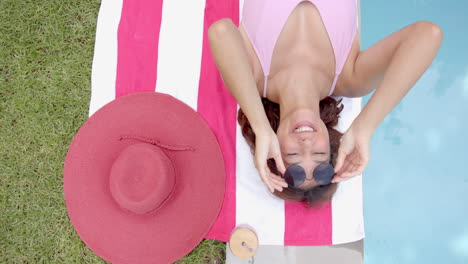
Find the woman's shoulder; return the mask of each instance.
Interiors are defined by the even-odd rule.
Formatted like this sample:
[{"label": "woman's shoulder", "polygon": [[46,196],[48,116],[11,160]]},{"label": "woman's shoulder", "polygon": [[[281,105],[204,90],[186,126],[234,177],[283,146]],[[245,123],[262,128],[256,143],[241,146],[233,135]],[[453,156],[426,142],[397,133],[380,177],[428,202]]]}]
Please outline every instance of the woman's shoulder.
[{"label": "woman's shoulder", "polygon": [[261,65],[260,60],[259,60],[254,48],[241,22],[238,27],[239,32],[242,37],[243,42],[247,52],[248,57],[256,84],[257,89],[259,93],[260,97],[263,97],[263,85],[265,76],[264,75]]},{"label": "woman's shoulder", "polygon": [[354,73],[354,66],[357,59],[361,51],[360,48],[360,43],[359,30],[356,35],[349,53],[341,72],[339,75],[336,85],[336,87],[332,95],[335,96],[351,96],[353,87],[353,82],[355,77],[353,73]]}]

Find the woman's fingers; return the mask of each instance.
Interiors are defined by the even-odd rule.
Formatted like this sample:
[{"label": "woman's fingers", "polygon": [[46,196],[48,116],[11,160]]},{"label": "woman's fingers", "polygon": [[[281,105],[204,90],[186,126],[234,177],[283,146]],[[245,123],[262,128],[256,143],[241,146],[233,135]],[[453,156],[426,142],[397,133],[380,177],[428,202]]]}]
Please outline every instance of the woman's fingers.
[{"label": "woman's fingers", "polygon": [[358,173],[358,165],[354,164],[353,165],[350,169],[350,171],[347,176],[349,178],[350,178],[357,175]]},{"label": "woman's fingers", "polygon": [[280,173],[284,174],[286,170],[281,154],[278,142],[276,136],[272,131],[272,135],[259,135],[256,142],[255,165],[259,173],[261,179],[271,192],[274,192],[274,190],[282,191],[282,189],[287,187],[288,185],[283,178],[272,173],[271,172],[267,164],[267,160],[272,157],[275,161],[277,169]]},{"label": "woman's fingers", "polygon": [[346,154],[342,149],[343,148],[339,148],[337,160],[337,161],[334,169],[336,174],[338,172],[341,170],[344,163],[345,159],[347,155]]},{"label": "woman's fingers", "polygon": [[354,174],[357,175],[361,174],[362,172],[363,174],[364,169],[367,164],[368,163],[364,162],[356,166],[355,171],[354,169]]},{"label": "woman's fingers", "polygon": [[348,153],[344,154],[341,149],[344,145],[340,146],[337,161],[335,168],[336,173],[332,181],[333,182],[339,182],[347,180],[352,177],[361,174],[364,170],[364,169],[368,162],[369,158],[369,152],[366,146],[367,146],[365,142],[360,145],[358,144],[353,146],[353,149]]},{"label": "woman's fingers", "polygon": [[272,182],[273,182],[278,186],[284,188],[288,187],[288,184],[283,180],[285,179],[283,179],[278,176],[273,176],[272,174],[271,178]]},{"label": "woman's fingers", "polygon": [[345,160],[343,165],[341,169],[339,170],[338,175],[342,177],[348,172],[349,172],[350,167],[352,164],[348,157]]},{"label": "woman's fingers", "polygon": [[358,169],[359,173],[362,173],[367,165],[367,162],[363,162],[358,168],[357,171]]},{"label": "woman's fingers", "polygon": [[332,183],[335,183],[344,181],[348,178],[344,178],[339,176],[335,176],[332,181]]},{"label": "woman's fingers", "polygon": [[260,177],[261,179],[270,191],[271,192],[275,191],[274,190],[273,186],[271,185],[267,175],[267,172],[266,167],[262,167],[259,171]]},{"label": "woman's fingers", "polygon": [[270,183],[273,187],[275,189],[279,191],[282,191],[283,188],[287,187],[287,183],[281,177],[276,175],[272,173],[271,172],[269,168],[267,168],[267,178],[268,178]]},{"label": "woman's fingers", "polygon": [[360,163],[361,159],[361,158],[360,154],[356,151],[353,151],[352,155],[350,155],[350,158],[349,156],[351,162],[355,164]]},{"label": "woman's fingers", "polygon": [[345,174],[345,175],[342,176],[347,177],[353,176],[351,175],[354,173],[356,166],[355,164],[351,162]]},{"label": "woman's fingers", "polygon": [[284,187],[280,186],[282,185],[277,184],[275,186],[274,184],[274,189],[280,192],[282,192],[282,191]]},{"label": "woman's fingers", "polygon": [[345,176],[350,166],[351,162],[349,160],[345,160],[343,165],[340,171],[337,172],[333,178],[332,183],[335,182],[339,182],[343,181],[347,179]]},{"label": "woman's fingers", "polygon": [[275,191],[269,180],[267,175],[268,175],[266,159],[266,154],[260,147],[261,144],[258,141],[257,148],[255,154],[255,165],[259,173],[261,179],[270,191],[271,192]]},{"label": "woman's fingers", "polygon": [[285,188],[281,185],[283,184],[278,180],[270,177],[270,182],[274,189],[279,190],[277,191],[282,191],[282,188]]},{"label": "woman's fingers", "polygon": [[359,175],[361,173],[365,166],[365,164],[357,164],[353,163],[346,172],[341,175],[341,177],[347,178],[351,178],[351,177]]},{"label": "woman's fingers", "polygon": [[269,187],[270,192],[272,192],[273,193],[275,189],[279,191],[282,191],[281,181],[279,179],[275,179],[272,175],[273,175],[267,166],[266,171],[266,177],[265,177],[267,182],[267,186]]},{"label": "woman's fingers", "polygon": [[282,174],[284,174],[286,170],[283,160],[280,154],[275,157],[274,158],[277,168]]},{"label": "woman's fingers", "polygon": [[[281,192],[284,185],[279,178],[275,178],[271,176],[272,174],[269,169],[269,168],[265,166],[263,170],[260,171],[259,170],[261,179],[268,188],[270,192],[274,192],[275,189]],[[287,188],[287,184],[284,182],[286,184],[285,188],[286,186]]]},{"label": "woman's fingers", "polygon": [[348,173],[346,173],[339,175],[335,175],[333,178],[332,183],[345,181],[346,180],[350,179],[350,177]]},{"label": "woman's fingers", "polygon": [[264,182],[267,186],[270,192],[274,192],[274,188],[275,189],[268,179],[267,179],[265,180],[264,181]]}]

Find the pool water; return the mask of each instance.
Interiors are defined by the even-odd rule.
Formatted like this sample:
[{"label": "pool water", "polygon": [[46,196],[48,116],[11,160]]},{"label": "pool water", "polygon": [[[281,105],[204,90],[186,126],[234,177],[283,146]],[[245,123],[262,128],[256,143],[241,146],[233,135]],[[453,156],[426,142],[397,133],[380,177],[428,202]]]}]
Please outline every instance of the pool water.
[{"label": "pool water", "polygon": [[[393,1],[374,0],[372,1],[361,1],[362,49],[366,49],[379,40],[409,24],[422,20],[427,20],[439,25],[443,29],[444,37],[442,45],[434,62],[408,94],[386,118],[374,134],[371,141],[371,159],[363,177],[364,199],[364,214],[366,235],[365,242],[365,263],[377,264],[396,263],[400,264],[411,263],[468,263],[468,168],[467,163],[468,131],[468,1],[397,0]],[[362,102],[366,103],[371,96],[366,96]]]}]

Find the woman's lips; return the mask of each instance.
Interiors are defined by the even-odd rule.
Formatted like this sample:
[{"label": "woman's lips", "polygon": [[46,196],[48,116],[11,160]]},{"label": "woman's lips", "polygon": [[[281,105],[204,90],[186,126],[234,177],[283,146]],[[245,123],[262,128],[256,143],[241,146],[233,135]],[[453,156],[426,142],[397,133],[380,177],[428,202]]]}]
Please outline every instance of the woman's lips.
[{"label": "woman's lips", "polygon": [[310,122],[306,121],[302,121],[298,123],[294,126],[292,133],[293,131],[294,133],[294,130],[302,126],[306,126],[310,127],[314,129],[314,131],[307,131],[299,132],[297,133],[313,132],[317,131],[317,130],[314,124]]}]

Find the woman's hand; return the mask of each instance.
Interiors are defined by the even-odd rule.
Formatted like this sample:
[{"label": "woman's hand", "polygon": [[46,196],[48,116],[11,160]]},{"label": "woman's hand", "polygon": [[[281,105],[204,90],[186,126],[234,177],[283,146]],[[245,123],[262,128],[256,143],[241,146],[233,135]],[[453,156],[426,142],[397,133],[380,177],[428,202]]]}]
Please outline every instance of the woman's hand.
[{"label": "woman's hand", "polygon": [[331,182],[339,182],[347,180],[354,176],[361,174],[368,163],[370,155],[369,144],[370,140],[370,136],[368,136],[368,133],[363,133],[354,127],[352,125],[342,137],[341,142],[338,153],[337,162],[335,168],[336,174]]},{"label": "woman's hand", "polygon": [[267,186],[272,193],[275,189],[281,192],[282,188],[286,188],[288,185],[283,178],[272,173],[268,167],[267,160],[271,158],[274,158],[278,169],[283,175],[285,171],[285,166],[282,159],[279,142],[277,137],[273,130],[269,127],[256,134],[256,143],[254,162],[262,180]]}]

